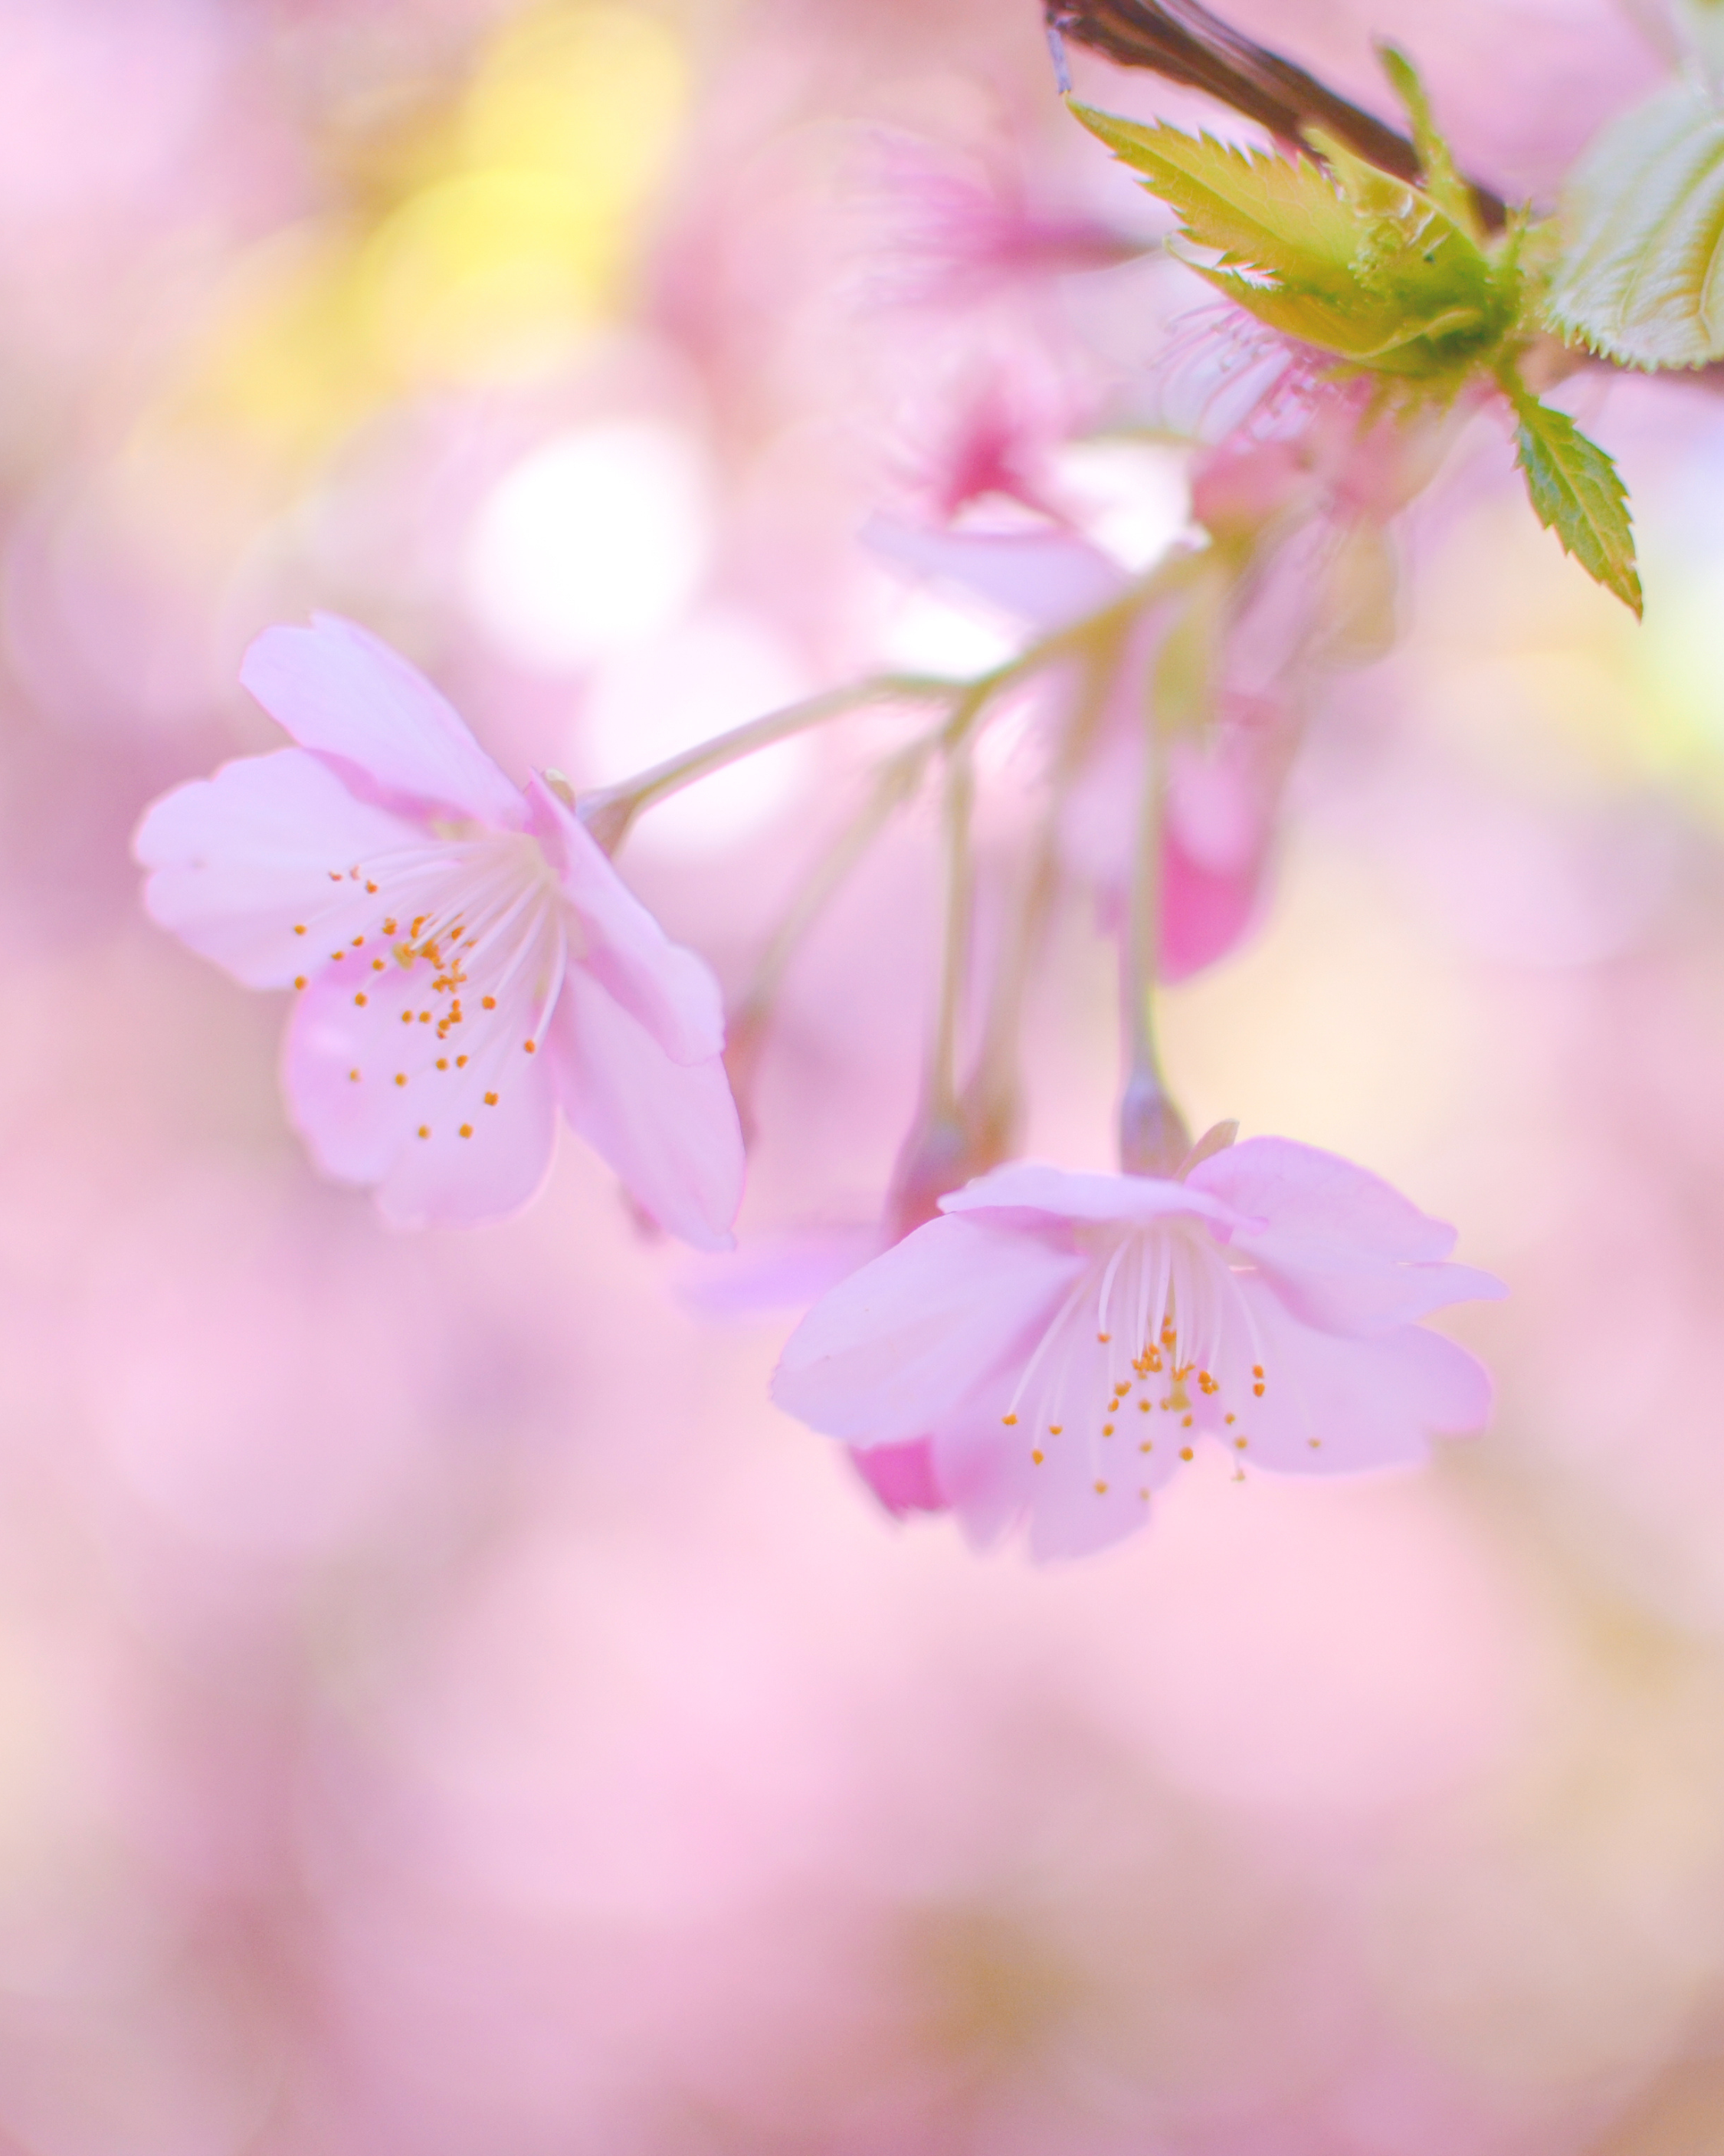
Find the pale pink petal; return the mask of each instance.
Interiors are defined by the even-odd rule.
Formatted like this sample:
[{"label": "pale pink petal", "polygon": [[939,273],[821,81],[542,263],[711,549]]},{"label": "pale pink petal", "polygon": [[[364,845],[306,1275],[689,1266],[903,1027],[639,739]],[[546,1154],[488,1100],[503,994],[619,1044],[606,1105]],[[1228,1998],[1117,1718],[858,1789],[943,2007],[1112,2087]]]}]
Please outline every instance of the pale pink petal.
[{"label": "pale pink petal", "polygon": [[750,1236],[735,1251],[693,1257],[678,1278],[675,1291],[685,1305],[705,1316],[722,1321],[735,1321],[767,1312],[804,1310],[833,1286],[880,1252],[888,1241],[878,1220],[805,1225]]},{"label": "pale pink petal", "polygon": [[353,798],[327,764],[302,749],[289,749],[228,763],[211,778],[185,784],[157,800],[144,815],[133,841],[134,857],[153,872],[145,887],[144,905],[152,918],[250,987],[281,987],[328,963],[333,951],[372,926],[374,908],[362,886],[349,874],[357,860],[423,841],[417,826]]},{"label": "pale pink petal", "polygon": [[1294,1235],[1341,1247],[1366,1250],[1388,1260],[1431,1260],[1446,1257],[1456,1240],[1454,1229],[1429,1217],[1384,1181],[1342,1157],[1290,1139],[1258,1136],[1241,1142],[1198,1165],[1188,1179],[1191,1185],[1210,1192],[1239,1214],[1264,1219],[1277,1234]]},{"label": "pale pink petal", "polygon": [[285,1051],[285,1084],[292,1117],[321,1169],[336,1179],[374,1186],[384,1215],[398,1225],[467,1225],[506,1217],[529,1202],[548,1173],[555,1143],[556,1084],[546,1053],[524,1050],[537,1009],[526,987],[519,987],[480,1025],[440,1031],[429,989],[437,969],[423,960],[409,970],[391,962],[384,973],[346,977],[332,966],[298,998]]},{"label": "pale pink petal", "polygon": [[1258,917],[1262,886],[1262,860],[1254,860],[1242,868],[1222,871],[1202,865],[1186,851],[1171,829],[1164,837],[1162,855],[1161,959],[1162,978],[1168,983],[1182,981],[1227,955],[1245,936]]},{"label": "pale pink petal", "polygon": [[1455,1240],[1453,1228],[1429,1218],[1388,1185],[1342,1158],[1290,1141],[1263,1137],[1227,1148],[1197,1166],[1188,1180],[1244,1214],[1260,1217],[1234,1232],[1232,1248],[1264,1270],[1296,1316],[1330,1331],[1373,1332],[1403,1325],[1456,1300],[1499,1297],[1506,1291],[1493,1276],[1470,1267],[1440,1263]]},{"label": "pale pink petal", "polygon": [[1129,580],[1119,563],[1074,532],[1060,531],[1001,533],[943,531],[916,527],[875,516],[863,526],[862,540],[876,553],[901,567],[971,593],[1032,628],[1054,630],[1104,606],[1124,590]]},{"label": "pale pink petal", "polygon": [[916,1512],[934,1512],[947,1509],[935,1471],[932,1441],[919,1440],[900,1444],[848,1450],[849,1462],[886,1510],[901,1519]]},{"label": "pale pink petal", "polygon": [[528,785],[534,828],[558,858],[563,889],[577,914],[585,940],[584,964],[613,998],[643,1025],[672,1060],[683,1064],[701,1063],[721,1053],[724,1044],[723,998],[712,971],[696,953],[671,941],[650,911],[627,889],[610,861],[579,820],[536,776]]},{"label": "pale pink petal", "polygon": [[1140,1450],[1141,1437],[1121,1423],[1112,1438],[1062,1445],[1044,1441],[1039,1465],[1019,1432],[1002,1428],[995,1415],[956,1417],[939,1431],[934,1441],[934,1467],[939,1486],[972,1543],[987,1548],[1027,1522],[1031,1554],[1038,1558],[1080,1556],[1109,1546],[1147,1525],[1153,1492],[1170,1480],[1179,1465],[1178,1447],[1163,1437],[1148,1454]]},{"label": "pale pink petal", "polygon": [[811,1311],[793,1334],[772,1381],[777,1404],[829,1435],[866,1445],[920,1438],[966,1409],[974,1395],[1028,1353],[1085,1262],[1032,1235],[1003,1233],[982,1222],[948,1215],[928,1223],[834,1288]]},{"label": "pale pink petal", "polygon": [[1040,1212],[1065,1221],[1139,1221],[1177,1215],[1207,1219],[1231,1228],[1240,1216],[1206,1191],[1166,1178],[1068,1171],[1038,1163],[1015,1163],[989,1172],[940,1199],[942,1212],[950,1214],[993,1210]]},{"label": "pale pink petal", "polygon": [[551,1030],[551,1046],[565,1114],[572,1125],[614,1169],[640,1206],[666,1230],[700,1249],[726,1249],[742,1189],[745,1161],[739,1120],[721,1058],[687,1063],[673,1060],[656,1038],[582,964],[570,967]]},{"label": "pale pink petal", "polygon": [[337,616],[316,614],[310,629],[278,625],[264,630],[248,649],[239,675],[244,685],[299,743],[362,774],[387,798],[408,803],[437,804],[500,828],[519,828],[525,819],[523,794],[480,748],[453,706],[417,670],[372,633]]},{"label": "pale pink petal", "polygon": [[[1488,1419],[1491,1402],[1491,1380],[1480,1363],[1455,1343],[1424,1327],[1408,1325],[1366,1338],[1334,1334],[1301,1324],[1265,1281],[1247,1279],[1241,1285],[1251,1324],[1251,1339],[1233,1342],[1219,1371],[1224,1395],[1243,1403],[1237,1422],[1223,1434],[1229,1445],[1244,1436],[1244,1464],[1299,1473],[1347,1473],[1424,1460],[1430,1435],[1476,1430]],[[1266,1373],[1262,1399],[1250,1398],[1249,1363],[1255,1358]]]}]

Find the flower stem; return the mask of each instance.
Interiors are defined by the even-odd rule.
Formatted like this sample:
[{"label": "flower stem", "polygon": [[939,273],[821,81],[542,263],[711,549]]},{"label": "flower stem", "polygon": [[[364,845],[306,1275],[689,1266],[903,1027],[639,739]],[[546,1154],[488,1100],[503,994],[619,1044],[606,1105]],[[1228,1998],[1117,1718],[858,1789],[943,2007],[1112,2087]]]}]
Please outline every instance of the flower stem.
[{"label": "flower stem", "polygon": [[1125,1078],[1118,1122],[1121,1165],[1127,1173],[1167,1176],[1173,1173],[1190,1148],[1189,1130],[1168,1091],[1162,1070],[1155,1034],[1153,999],[1159,962],[1164,784],[1153,714],[1145,714],[1144,771],[1127,916],[1121,936],[1121,992]]},{"label": "flower stem", "polygon": [[753,754],[818,726],[849,711],[876,703],[963,701],[970,692],[970,685],[939,677],[886,674],[850,684],[762,716],[670,758],[632,778],[581,797],[578,813],[596,840],[608,853],[614,853],[640,813],[688,786]]},{"label": "flower stem", "polygon": [[939,994],[931,1048],[927,1096],[928,1111],[935,1118],[957,1120],[958,1111],[957,1071],[958,1031],[967,968],[973,906],[973,859],[972,825],[974,799],[974,766],[967,742],[961,738],[948,757],[943,811],[946,886]]},{"label": "flower stem", "polygon": [[727,1029],[726,1060],[739,1105],[747,1122],[752,1072],[786,968],[798,944],[860,861],[893,814],[916,792],[935,743],[926,737],[885,762],[864,805],[823,851],[796,890],[757,964],[749,985],[736,1003]]}]

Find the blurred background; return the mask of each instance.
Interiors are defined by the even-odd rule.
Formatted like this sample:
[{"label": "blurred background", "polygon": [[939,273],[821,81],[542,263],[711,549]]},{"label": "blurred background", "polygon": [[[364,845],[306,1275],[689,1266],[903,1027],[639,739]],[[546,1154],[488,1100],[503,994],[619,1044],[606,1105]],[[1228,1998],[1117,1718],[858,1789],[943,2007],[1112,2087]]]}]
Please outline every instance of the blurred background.
[{"label": "blurred background", "polygon": [[[281,998],[244,993],[142,919],[127,839],[155,792],[275,738],[234,684],[249,637],[319,605],[365,620],[437,675],[508,769],[554,763],[589,785],[881,659],[965,666],[1001,646],[1002,628],[892,576],[856,539],[870,512],[937,516],[978,454],[1028,444],[1121,559],[1147,561],[1184,520],[1183,454],[1144,437],[1060,445],[1133,389],[1195,285],[1106,237],[1152,234],[1157,213],[1060,110],[1033,0],[0,0],[0,882],[5,950],[0,1193],[0,2148],[49,2156],[1714,2156],[1724,2128],[1724,401],[1695,382],[1579,377],[1563,393],[1631,481],[1648,583],[1639,631],[1529,517],[1499,422],[1476,418],[1398,533],[1398,643],[1326,690],[1295,777],[1272,911],[1245,953],[1167,998],[1170,1067],[1197,1127],[1227,1114],[1357,1157],[1447,1219],[1514,1293],[1459,1327],[1499,1375],[1497,1426],[1409,1478],[1306,1486],[1194,1468],[1135,1543],[1067,1568],[970,1553],[948,1522],[890,1521],[835,1450],[767,1406],[765,1380],[791,1320],[643,1233],[593,1158],[567,1143],[541,1203],[505,1228],[404,1238],[310,1172],[277,1097]],[[762,1067],[744,1253],[867,1227],[913,1104],[928,973],[932,814],[905,817],[796,962]],[[1594,0],[1239,0],[1231,17],[1379,107],[1372,34],[1410,47],[1470,168],[1547,206],[1588,135],[1668,65],[1659,18]],[[862,720],[691,793],[643,825],[622,865],[667,924],[737,983],[878,749]],[[1105,1166],[1114,1076],[1110,964],[1074,902],[1031,1015],[1030,1151]],[[1097,102],[1197,121],[1197,103],[1075,56]]]}]

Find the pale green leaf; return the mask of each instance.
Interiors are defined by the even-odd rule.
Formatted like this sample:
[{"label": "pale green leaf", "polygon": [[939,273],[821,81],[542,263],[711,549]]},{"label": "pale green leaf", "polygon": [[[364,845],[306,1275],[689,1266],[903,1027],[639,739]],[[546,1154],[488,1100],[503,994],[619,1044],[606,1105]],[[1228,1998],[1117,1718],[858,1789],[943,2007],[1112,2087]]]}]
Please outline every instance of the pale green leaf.
[{"label": "pale green leaf", "polygon": [[1517,460],[1525,475],[1529,497],[1541,523],[1554,531],[1563,547],[1599,583],[1640,616],[1643,604],[1625,488],[1609,454],[1578,430],[1568,415],[1542,404],[1511,376],[1504,382],[1517,418]]},{"label": "pale green leaf", "polygon": [[1557,330],[1616,360],[1649,367],[1693,367],[1724,357],[1724,109],[1698,83],[1674,84],[1610,123],[1589,146],[1572,176],[1562,207],[1567,243],[1547,302],[1549,318]]},{"label": "pale green leaf", "polygon": [[1167,126],[1147,126],[1075,105],[1076,116],[1143,178],[1149,189],[1178,213],[1193,241],[1219,251],[1225,260],[1252,267],[1286,280],[1344,289],[1357,237],[1356,220],[1330,179],[1314,164],[1226,145],[1208,136],[1192,136]]},{"label": "pale green leaf", "polygon": [[1378,46],[1378,59],[1409,117],[1423,180],[1423,191],[1475,241],[1484,238],[1473,191],[1460,173],[1446,141],[1436,126],[1424,85],[1410,60],[1393,45],[1384,44]]}]

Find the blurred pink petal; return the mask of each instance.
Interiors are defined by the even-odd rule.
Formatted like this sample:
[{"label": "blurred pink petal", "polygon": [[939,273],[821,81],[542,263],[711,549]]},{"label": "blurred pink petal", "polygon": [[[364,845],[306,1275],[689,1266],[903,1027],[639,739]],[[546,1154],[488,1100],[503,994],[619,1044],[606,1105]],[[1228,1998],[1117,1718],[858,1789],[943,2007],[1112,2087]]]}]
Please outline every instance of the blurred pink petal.
[{"label": "blurred pink petal", "polygon": [[1450,1301],[1503,1291],[1490,1276],[1438,1262],[1454,1237],[1381,1182],[1338,1158],[1281,1139],[1255,1139],[1202,1161],[1187,1179],[1079,1174],[1029,1163],[994,1170],[945,1201],[945,1214],[829,1293],[791,1337],[773,1383],[777,1404],[817,1428],[860,1447],[927,1438],[937,1486],[973,1535],[987,1539],[1026,1519],[1034,1555],[1075,1555],[1117,1539],[1142,1522],[1150,1496],[1208,1435],[1237,1457],[1287,1472],[1342,1472],[1420,1458],[1430,1433],[1478,1427],[1490,1409],[1489,1378],[1465,1351],[1403,1321]]},{"label": "blurred pink petal", "polygon": [[936,1472],[931,1441],[925,1439],[900,1444],[850,1449],[848,1456],[855,1470],[887,1511],[900,1519],[916,1512],[941,1512],[948,1509],[948,1503]]},{"label": "blurred pink petal", "polygon": [[875,515],[864,527],[862,537],[875,552],[898,566],[962,588],[1036,629],[1055,630],[1104,606],[1123,592],[1129,580],[1118,562],[1077,533],[1053,527],[1044,531],[999,532],[945,531],[911,526]]},{"label": "blurred pink petal", "polygon": [[269,628],[253,642],[241,667],[240,681],[302,747],[323,752],[407,803],[439,803],[503,829],[518,828],[525,819],[521,793],[481,749],[453,707],[420,673],[374,634],[339,617],[319,613],[310,629],[283,625]]},{"label": "blurred pink petal", "polygon": [[549,1041],[565,1116],[572,1126],[617,1172],[639,1204],[664,1228],[700,1249],[726,1249],[741,1194],[745,1162],[740,1122],[720,1055],[697,1061],[677,1062],[588,969],[574,966],[567,977]]},{"label": "blurred pink petal", "polygon": [[741,1139],[719,1057],[724,1036],[719,991],[702,960],[668,940],[576,819],[536,778],[525,795],[490,761],[432,685],[367,632],[321,615],[310,630],[270,629],[251,647],[242,676],[305,746],[234,765],[171,793],[145,814],[135,842],[152,916],[251,985],[292,983],[302,993],[286,1045],[285,1084],[295,1123],[326,1174],[374,1187],[383,1214],[399,1224],[472,1224],[517,1211],[541,1186],[554,1152],[557,1100],[662,1225],[706,1248],[724,1245],[741,1190]]}]

